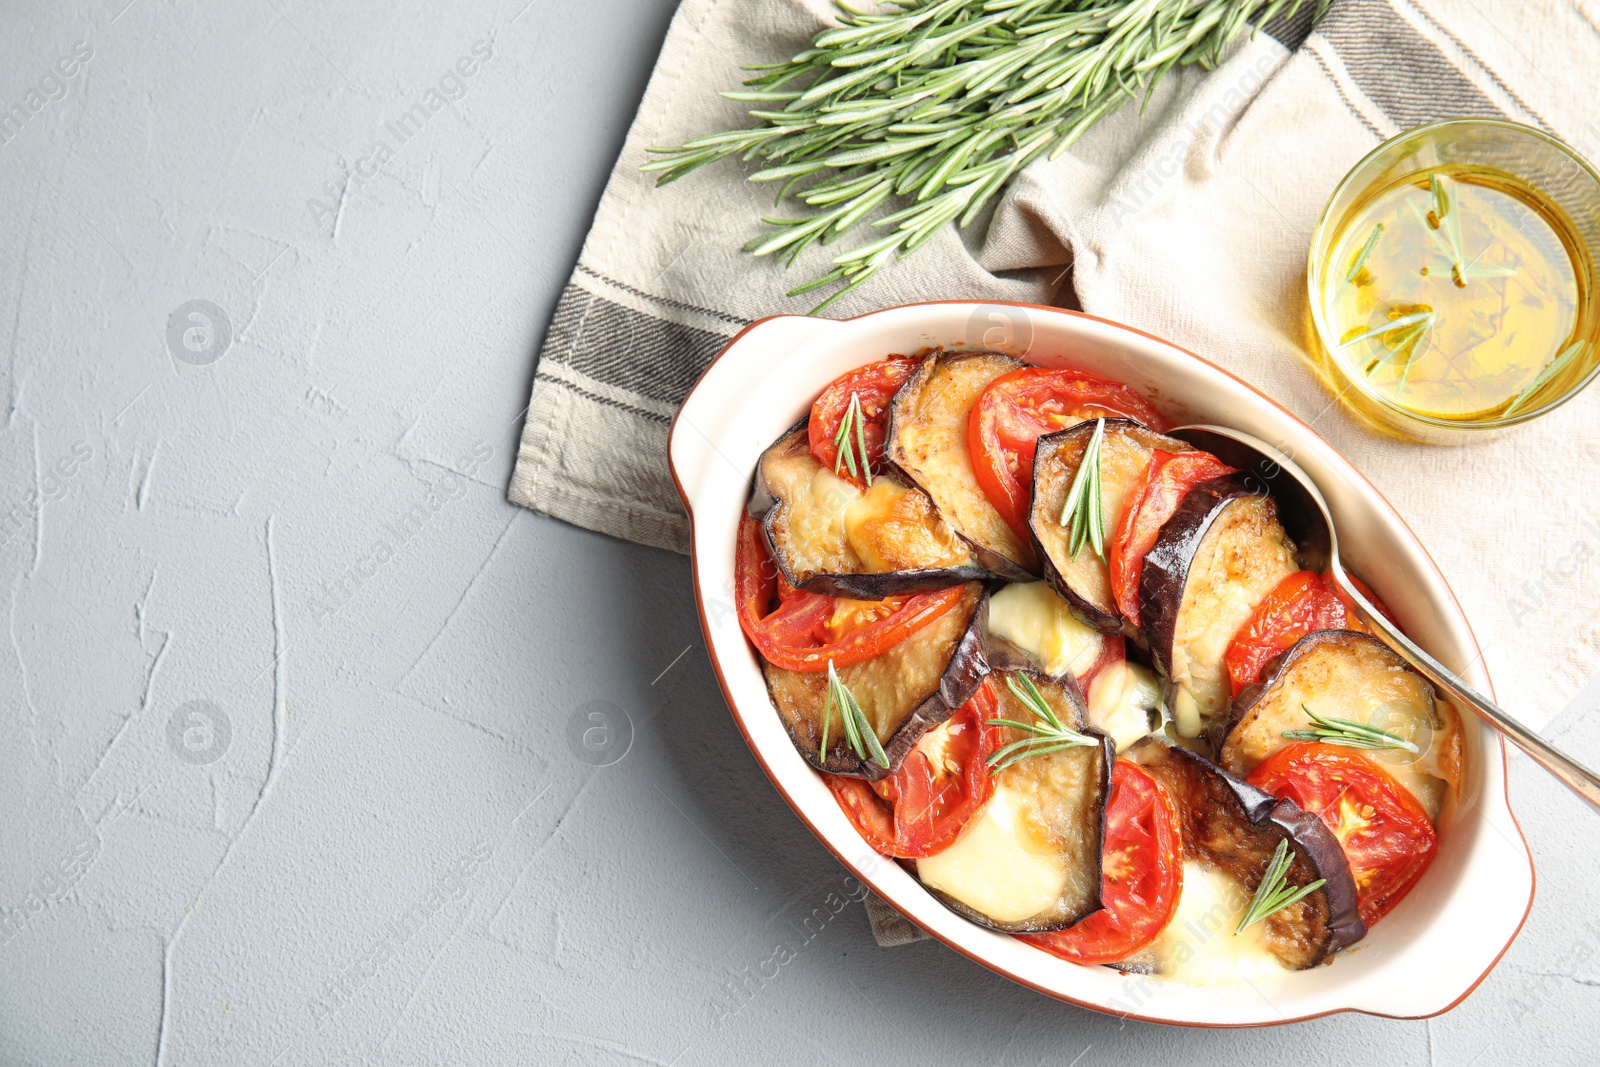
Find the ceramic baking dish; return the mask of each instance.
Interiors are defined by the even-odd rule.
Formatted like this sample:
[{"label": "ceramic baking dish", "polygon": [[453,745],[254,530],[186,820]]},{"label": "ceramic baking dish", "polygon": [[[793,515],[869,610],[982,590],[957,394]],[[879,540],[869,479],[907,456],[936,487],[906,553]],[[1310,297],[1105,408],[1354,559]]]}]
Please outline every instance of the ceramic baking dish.
[{"label": "ceramic baking dish", "polygon": [[816,772],[796,753],[768,698],[757,656],[742,635],[733,606],[734,535],[760,452],[803,415],[817,393],[842,372],[890,354],[933,348],[998,350],[1040,365],[1069,366],[1127,383],[1152,398],[1174,423],[1203,422],[1234,426],[1280,447],[1316,479],[1332,509],[1345,562],[1370,582],[1410,634],[1473,685],[1492,693],[1473,634],[1448,585],[1416,537],[1374,487],[1306,424],[1249,385],[1201,358],[1147,333],[1080,313],[1024,305],[941,302],[892,308],[844,321],[783,315],[758,321],[733,338],[689,394],[671,429],[670,467],[692,522],[695,589],[710,658],[738,727],[778,791],[837,858],[909,920],[952,948],[1004,976],[1061,1000],[1113,1014],[1175,1024],[1218,1026],[1274,1024],[1349,1010],[1410,1019],[1444,1012],[1471,992],[1508,948],[1531,908],[1535,871],[1508,802],[1503,749],[1497,735],[1468,715],[1464,724],[1467,766],[1461,797],[1442,817],[1437,858],[1418,886],[1367,938],[1326,965],[1289,975],[1273,987],[1190,986],[1062,961],[1011,937],[982,929],[949,911],[894,862],[880,858],[859,837]]}]

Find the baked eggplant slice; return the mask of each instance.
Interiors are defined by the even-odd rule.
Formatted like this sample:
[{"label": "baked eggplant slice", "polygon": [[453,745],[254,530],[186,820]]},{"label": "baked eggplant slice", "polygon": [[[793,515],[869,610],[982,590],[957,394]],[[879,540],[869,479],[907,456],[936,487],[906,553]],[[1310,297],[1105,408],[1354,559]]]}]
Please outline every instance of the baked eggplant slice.
[{"label": "baked eggplant slice", "polygon": [[[1106,633],[1131,632],[1126,626],[1112,596],[1106,560],[1082,546],[1076,558],[1069,551],[1069,529],[1060,521],[1067,496],[1096,423],[1090,421],[1040,437],[1034,465],[1033,497],[1028,520],[1034,547],[1047,580],[1088,624]],[[1106,419],[1101,448],[1101,489],[1104,524],[1108,533],[1117,527],[1128,490],[1149,465],[1152,451],[1188,452],[1194,447],[1127,419]]]},{"label": "baked eggplant slice", "polygon": [[[1083,704],[1075,685],[1026,671],[990,675],[998,704],[998,718],[1022,722],[1035,722],[1035,715],[1004,679],[1026,676],[1062,723],[1091,737],[1095,743],[1016,760],[995,775],[994,792],[953,844],[934,856],[915,861],[916,876],[947,906],[975,923],[999,931],[1016,933],[1058,930],[1071,925],[1101,908],[1101,853],[1115,752],[1111,740],[1087,730]],[[1029,736],[1011,729],[1009,741]]]},{"label": "baked eggplant slice", "polygon": [[[1321,962],[1330,953],[1365,936],[1366,928],[1358,913],[1356,887],[1340,844],[1318,817],[1246,783],[1192,751],[1151,738],[1136,744],[1127,754],[1160,781],[1179,807],[1185,853],[1185,897],[1194,889],[1210,918],[1197,924],[1183,917],[1185,909],[1180,900],[1179,915],[1147,953],[1129,963],[1131,968],[1170,974],[1180,969],[1196,975],[1195,958],[1206,962],[1204,978],[1216,979],[1254,945],[1270,954],[1284,969],[1301,970]],[[1287,886],[1300,887],[1324,879],[1322,887],[1239,933],[1234,933],[1280,842],[1287,840],[1294,857],[1284,879]],[[1191,861],[1203,874],[1191,880]]]},{"label": "baked eggplant slice", "polygon": [[810,452],[807,425],[804,421],[768,448],[759,462],[750,511],[760,518],[775,561],[789,583],[805,591],[863,599],[880,599],[894,594],[927,591],[987,577],[967,544],[956,536],[925,494],[886,474],[876,476],[866,490],[824,468]]},{"label": "baked eggplant slice", "polygon": [[1460,783],[1463,739],[1455,709],[1437,701],[1432,686],[1383,643],[1368,635],[1346,630],[1324,630],[1304,636],[1268,670],[1265,681],[1246,688],[1234,703],[1231,727],[1220,752],[1220,763],[1235,775],[1246,776],[1277,751],[1295,741],[1283,732],[1315,729],[1308,710],[1326,719],[1340,719],[1374,726],[1418,748],[1416,753],[1400,748],[1362,751],[1414,795],[1435,823],[1448,793]]},{"label": "baked eggplant slice", "polygon": [[967,447],[968,416],[982,391],[998,377],[1023,367],[1021,362],[1000,353],[982,352],[932,355],[898,391],[891,405],[885,457],[910,481],[925,491],[957,533],[971,543],[979,563],[995,574],[1014,581],[1029,581],[1037,564],[1031,546],[1022,542],[993,507],[976,479]]},{"label": "baked eggplant slice", "polygon": [[879,780],[897,771],[905,757],[926,731],[942,722],[971,697],[989,670],[982,651],[981,627],[985,598],[981,583],[969,583],[957,605],[898,644],[876,656],[837,670],[840,679],[860,704],[890,762],[887,770],[871,759],[861,759],[849,748],[838,707],[829,710],[828,752],[820,753],[824,709],[828,707],[828,680],[825,672],[794,672],[762,662],[768,690],[781,719],[800,753],[817,769],[834,774]]},{"label": "baked eggplant slice", "polygon": [[1198,737],[1204,729],[1218,736],[1225,727],[1232,692],[1223,656],[1235,633],[1280,580],[1299,569],[1296,550],[1279,521],[1273,499],[1250,488],[1249,475],[1239,472],[1198,484],[1190,490],[1162,528],[1144,560],[1140,581],[1140,607],[1143,632],[1158,666],[1167,678],[1167,700],[1177,731],[1186,738]]}]

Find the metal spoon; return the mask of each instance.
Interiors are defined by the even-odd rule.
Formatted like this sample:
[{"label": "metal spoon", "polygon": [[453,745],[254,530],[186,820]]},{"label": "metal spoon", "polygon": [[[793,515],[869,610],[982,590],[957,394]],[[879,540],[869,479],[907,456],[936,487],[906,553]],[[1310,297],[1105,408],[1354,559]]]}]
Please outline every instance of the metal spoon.
[{"label": "metal spoon", "polygon": [[1211,453],[1240,470],[1261,476],[1263,492],[1272,492],[1285,528],[1300,548],[1302,561],[1309,569],[1329,572],[1363,621],[1380,639],[1436,686],[1491,724],[1554,776],[1596,807],[1600,807],[1600,777],[1544,740],[1541,736],[1495,705],[1409,639],[1368,601],[1344,571],[1339,557],[1332,519],[1326,502],[1310,477],[1279,450],[1244,432],[1210,425],[1193,425],[1172,430],[1170,434]]}]

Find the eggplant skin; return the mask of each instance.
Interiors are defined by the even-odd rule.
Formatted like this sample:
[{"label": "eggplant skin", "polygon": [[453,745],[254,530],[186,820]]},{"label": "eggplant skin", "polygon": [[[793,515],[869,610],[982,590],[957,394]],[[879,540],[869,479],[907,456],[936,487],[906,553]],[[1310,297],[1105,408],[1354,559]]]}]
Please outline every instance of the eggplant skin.
[{"label": "eggplant skin", "polygon": [[1162,670],[1170,673],[1171,648],[1188,572],[1201,543],[1224,506],[1235,498],[1252,494],[1243,474],[1235,473],[1201,483],[1190,490],[1162,528],[1143,561],[1140,578],[1140,607],[1143,632]]},{"label": "eggplant skin", "polygon": [[[1006,922],[990,917],[924,881],[924,886],[948,908],[977,925],[1002,933],[1039,933],[1066,929],[1101,909],[1103,846],[1116,750],[1113,740],[1088,727],[1086,705],[1074,681],[1056,679],[1031,670],[1010,673],[1027,673],[1051,707],[1066,724],[1094,738],[1097,744],[1019,760],[998,774],[995,785],[1014,790],[1034,804],[1040,821],[1049,825],[1067,858],[1068,880],[1053,906],[1020,921]],[[1028,722],[1033,715],[1012,695],[999,673],[990,682],[997,696],[999,717]],[[1007,730],[1007,741],[1025,737],[1020,731]],[[1062,809],[1042,810],[1051,800],[1063,805]]]},{"label": "eggplant skin", "polygon": [[1265,670],[1263,680],[1245,689],[1234,702],[1227,733],[1219,753],[1219,762],[1233,774],[1248,775],[1262,762],[1293,741],[1282,736],[1285,730],[1311,729],[1314,725],[1304,711],[1305,706],[1321,714],[1376,726],[1418,746],[1418,755],[1400,749],[1363,752],[1416,798],[1432,820],[1437,821],[1448,793],[1460,780],[1463,755],[1460,722],[1452,706],[1437,700],[1432,685],[1383,643],[1370,635],[1346,630],[1325,630],[1307,634]]},{"label": "eggplant skin", "polygon": [[[1040,437],[1035,458],[1029,520],[1033,546],[1047,580],[1085,623],[1105,633],[1134,635],[1114,603],[1106,561],[1088,549],[1081,549],[1076,559],[1068,552],[1069,530],[1059,522],[1066,498],[1096,424],[1093,419]],[[1117,527],[1129,489],[1147,467],[1154,449],[1184,453],[1195,449],[1183,441],[1165,436],[1131,419],[1106,418],[1101,449],[1103,518],[1108,536]]]},{"label": "eggplant skin", "polygon": [[[874,601],[891,595],[930,591],[985,578],[989,573],[979,565],[966,543],[952,532],[925,494],[885,474],[873,479],[878,494],[893,493],[892,503],[867,526],[876,560],[864,560],[846,536],[840,504],[818,501],[812,493],[813,482],[823,470],[809,448],[808,419],[804,419],[781,436],[760,458],[748,511],[761,522],[772,555],[787,581],[802,591]],[[831,483],[842,493],[858,491],[841,480]]]},{"label": "eggplant skin", "polygon": [[1143,562],[1140,580],[1141,627],[1157,665],[1167,679],[1169,704],[1182,719],[1185,697],[1197,703],[1200,723],[1218,732],[1225,723],[1230,693],[1223,655],[1233,636],[1275,584],[1298,567],[1295,548],[1278,521],[1273,499],[1255,490],[1253,476],[1241,471],[1194,485],[1161,529]]},{"label": "eggplant skin", "polygon": [[897,392],[891,404],[885,455],[910,484],[920,487],[930,497],[953,529],[971,544],[978,562],[994,575],[1014,581],[1035,580],[1032,546],[1021,541],[995,510],[977,482],[967,448],[967,418],[980,393],[996,378],[1025,366],[1022,362],[998,352],[932,354]]},{"label": "eggplant skin", "polygon": [[969,583],[958,606],[876,657],[837,670],[841,680],[852,692],[876,730],[890,764],[886,769],[870,758],[862,759],[849,749],[837,709],[831,713],[828,753],[820,753],[823,711],[827,702],[826,672],[795,672],[762,663],[770,697],[797,750],[815,769],[831,774],[880,781],[896,772],[924,733],[943,722],[973,695],[990,670],[983,654],[982,632],[988,599],[981,583]]},{"label": "eggplant skin", "polygon": [[1295,857],[1286,875],[1285,885],[1299,887],[1324,878],[1325,884],[1302,899],[1264,919],[1268,943],[1281,964],[1294,971],[1320,964],[1329,954],[1364,937],[1367,930],[1357,908],[1357,890],[1341,845],[1320,819],[1289,800],[1276,798],[1232,775],[1194,751],[1149,738],[1130,749],[1128,755],[1159,780],[1179,807],[1185,855],[1221,870],[1252,894],[1260,883],[1279,841],[1288,840]]}]

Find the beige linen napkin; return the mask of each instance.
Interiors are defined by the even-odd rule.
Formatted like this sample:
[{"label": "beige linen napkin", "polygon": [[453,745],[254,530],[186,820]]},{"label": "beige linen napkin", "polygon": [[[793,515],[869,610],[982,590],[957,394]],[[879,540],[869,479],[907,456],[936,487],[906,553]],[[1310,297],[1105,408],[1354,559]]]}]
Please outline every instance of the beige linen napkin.
[{"label": "beige linen napkin", "polygon": [[[1453,449],[1411,445],[1375,435],[1350,418],[1311,374],[1301,347],[1305,262],[1310,232],[1336,181],[1380,140],[1426,120],[1463,115],[1504,116],[1550,129],[1592,158],[1600,153],[1600,103],[1591,86],[1600,65],[1600,1],[1335,0],[1308,37],[1309,12],[1240,43],[1218,70],[1170,75],[1145,108],[1124,107],[1055,162],[1037,162],[1018,178],[986,227],[947,232],[828,310],[841,317],[914,300],[968,298],[1070,304],[1170,339],[1244,377],[1307,421],[1376,483],[1434,555],[1476,629],[1496,688],[1515,712],[1536,727],[1551,722],[1600,664],[1600,388],[1506,437]],[[738,252],[771,210],[770,193],[744,182],[745,166],[729,159],[659,190],[639,169],[648,145],[670,145],[743,122],[742,107],[715,94],[742,81],[741,64],[776,61],[803,47],[831,13],[825,0],[684,0],[582,252],[544,341],[509,498],[595,531],[686,552],[689,531],[664,461],[667,426],[680,399],[726,340],[748,320],[811,306],[783,292],[824,269],[830,250],[815,248],[792,270]]]}]

